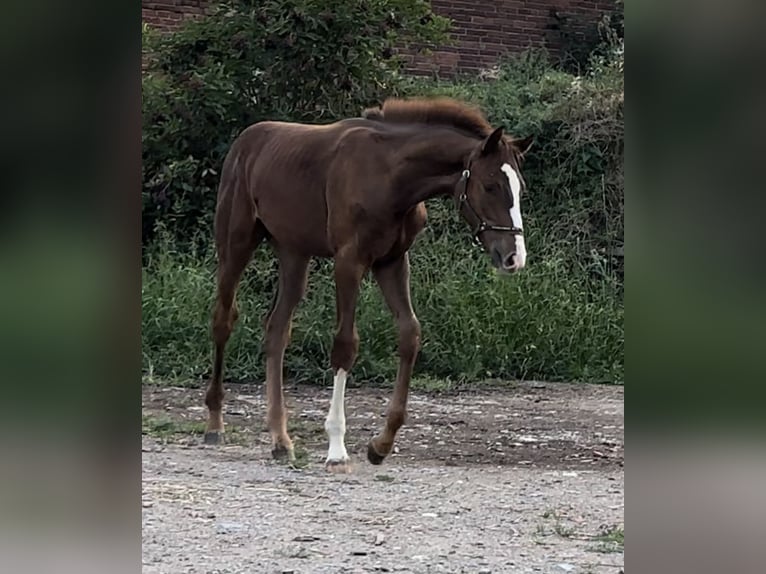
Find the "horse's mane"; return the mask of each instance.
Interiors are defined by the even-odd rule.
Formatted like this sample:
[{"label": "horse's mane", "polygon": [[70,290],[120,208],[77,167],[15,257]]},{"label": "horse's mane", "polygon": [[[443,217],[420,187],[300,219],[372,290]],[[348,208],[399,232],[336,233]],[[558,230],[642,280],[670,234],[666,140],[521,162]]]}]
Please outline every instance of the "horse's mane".
[{"label": "horse's mane", "polygon": [[362,117],[372,120],[395,123],[416,123],[451,126],[468,132],[480,137],[486,137],[492,132],[492,128],[480,110],[460,101],[449,98],[387,99],[382,107],[370,108],[363,111]]}]

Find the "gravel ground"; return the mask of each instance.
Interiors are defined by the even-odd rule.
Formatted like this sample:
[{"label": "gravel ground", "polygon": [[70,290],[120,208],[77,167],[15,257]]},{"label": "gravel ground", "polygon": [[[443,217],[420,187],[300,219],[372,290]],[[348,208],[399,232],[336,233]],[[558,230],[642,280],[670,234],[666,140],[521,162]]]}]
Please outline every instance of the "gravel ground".
[{"label": "gravel ground", "polygon": [[326,446],[322,426],[331,390],[309,385],[287,388],[292,436],[303,454],[301,469],[277,464],[269,459],[269,438],[263,427],[263,395],[261,386],[231,385],[228,389],[228,444],[219,448],[202,446],[198,422],[204,418],[200,389],[143,387],[143,573],[148,574],[443,572],[486,572],[617,573],[623,569],[624,553],[616,538],[624,526],[624,432],[623,389],[619,387],[527,383],[477,391],[435,394],[413,393],[409,421],[398,438],[398,452],[377,468],[364,461],[366,441],[381,425],[389,390],[357,388],[347,391],[347,445],[355,465],[352,475],[330,475],[323,468]]}]

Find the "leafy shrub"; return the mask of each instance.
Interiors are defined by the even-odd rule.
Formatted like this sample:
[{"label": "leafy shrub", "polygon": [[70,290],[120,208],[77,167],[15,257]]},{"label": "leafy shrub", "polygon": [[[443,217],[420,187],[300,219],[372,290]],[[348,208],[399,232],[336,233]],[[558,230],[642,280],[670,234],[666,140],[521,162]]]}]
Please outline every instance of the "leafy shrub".
[{"label": "leafy shrub", "polygon": [[144,48],[146,68],[143,78],[143,239],[149,241],[158,220],[184,240],[198,228],[209,226],[214,211],[218,172],[224,156],[236,134],[248,125],[264,119],[315,122],[356,115],[365,106],[397,90],[399,61],[393,50],[395,45],[443,40],[449,22],[432,14],[426,0],[233,0],[219,4],[212,16],[187,22],[176,34],[156,34],[144,29]]},{"label": "leafy shrub", "polygon": [[544,231],[545,238],[538,247],[537,254],[558,253],[563,246],[568,253],[569,264],[587,268],[598,278],[621,281],[623,272],[622,254],[624,242],[624,85],[622,44],[618,40],[609,51],[602,49],[592,58],[589,72],[579,77],[554,67],[544,52],[531,52],[505,61],[483,79],[469,78],[455,82],[411,81],[410,92],[457,97],[474,103],[484,109],[493,125],[503,125],[511,133],[524,136],[534,133],[536,142],[523,168],[529,191],[523,202],[526,226]]}]

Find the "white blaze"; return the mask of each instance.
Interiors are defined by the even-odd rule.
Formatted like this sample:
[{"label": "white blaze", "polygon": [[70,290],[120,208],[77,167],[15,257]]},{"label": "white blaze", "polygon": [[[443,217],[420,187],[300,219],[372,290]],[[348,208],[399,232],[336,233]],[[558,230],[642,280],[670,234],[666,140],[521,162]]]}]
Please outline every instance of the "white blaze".
[{"label": "white blaze", "polygon": [[344,437],[346,428],[346,424],[344,408],[344,397],[346,384],[347,374],[345,370],[339,369],[334,378],[333,392],[330,408],[325,423],[325,429],[329,438],[329,445],[327,461],[344,461],[348,460],[348,455],[344,443]]},{"label": "white blaze", "polygon": [[[513,198],[513,205],[510,211],[510,215],[513,226],[523,230],[523,225],[520,207],[520,200],[521,184],[519,176],[509,164],[506,163],[502,165],[501,170],[507,175],[511,189]],[[515,235],[515,242],[516,255],[515,259],[517,269],[522,269],[525,265],[527,253],[523,235]]]}]

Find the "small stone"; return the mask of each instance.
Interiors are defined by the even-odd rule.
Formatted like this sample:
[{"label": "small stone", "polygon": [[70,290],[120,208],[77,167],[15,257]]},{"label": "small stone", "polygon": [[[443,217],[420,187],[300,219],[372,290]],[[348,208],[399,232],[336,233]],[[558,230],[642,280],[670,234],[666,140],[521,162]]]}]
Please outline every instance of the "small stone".
[{"label": "small stone", "polygon": [[556,567],[566,572],[570,572],[574,570],[574,566],[568,563],[560,563],[556,565]]},{"label": "small stone", "polygon": [[300,542],[308,542],[320,540],[320,538],[316,536],[310,535],[307,535],[303,536],[297,536],[293,538],[293,541]]},{"label": "small stone", "polygon": [[225,534],[229,533],[243,530],[246,526],[244,524],[235,522],[223,522],[216,525],[216,531],[220,534]]},{"label": "small stone", "polygon": [[385,540],[385,536],[381,533],[377,533],[375,537],[374,544],[374,545],[379,546],[383,544]]},{"label": "small stone", "polygon": [[518,437],[518,441],[522,443],[535,443],[539,442],[537,438],[529,435],[523,435]]}]

